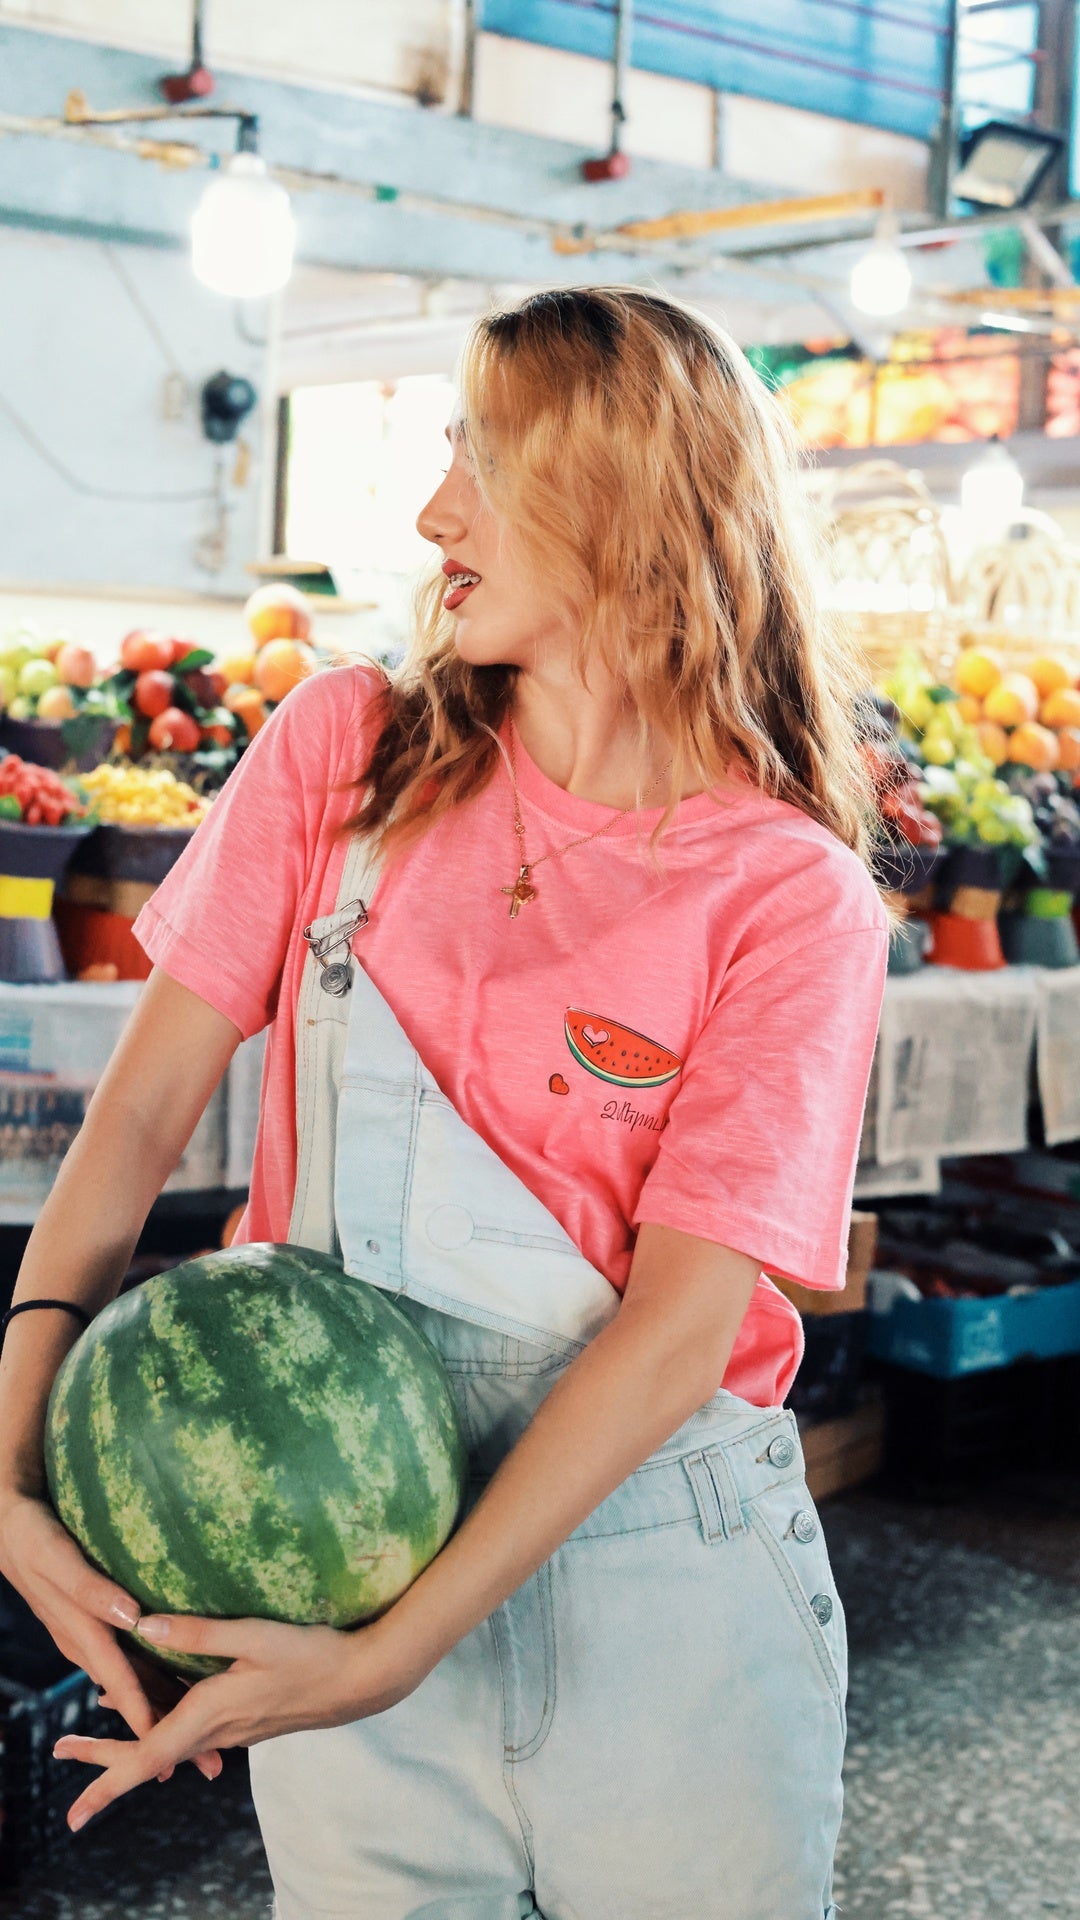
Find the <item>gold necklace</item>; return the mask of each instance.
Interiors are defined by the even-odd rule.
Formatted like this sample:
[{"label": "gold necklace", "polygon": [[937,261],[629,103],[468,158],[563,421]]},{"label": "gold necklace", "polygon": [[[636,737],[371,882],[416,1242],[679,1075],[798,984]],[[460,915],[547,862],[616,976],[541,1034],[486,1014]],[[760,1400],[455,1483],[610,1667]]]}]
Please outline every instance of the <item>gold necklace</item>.
[{"label": "gold necklace", "polygon": [[[525,828],[521,815],[514,748],[514,729],[512,716],[509,716],[510,763],[514,800],[514,828],[519,844],[519,873],[513,885],[500,887],[500,891],[511,897],[510,918],[516,918],[522,906],[537,898],[536,889],[531,880],[531,872],[545,860],[562,854],[574,847],[592,840],[606,832],[636,807],[636,802],[618,811],[602,826],[591,833],[574,839],[530,862],[527,857],[524,839]],[[661,771],[644,791],[643,798],[657,786],[673,765],[673,755]]]}]

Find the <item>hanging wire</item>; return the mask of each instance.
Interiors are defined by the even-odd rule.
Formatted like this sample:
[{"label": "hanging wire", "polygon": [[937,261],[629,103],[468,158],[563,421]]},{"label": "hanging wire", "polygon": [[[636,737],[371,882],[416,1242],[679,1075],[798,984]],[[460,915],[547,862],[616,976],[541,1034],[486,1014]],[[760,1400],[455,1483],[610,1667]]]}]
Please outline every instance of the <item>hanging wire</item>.
[{"label": "hanging wire", "polygon": [[75,492],[84,497],[136,505],[174,505],[200,502],[216,497],[216,488],[208,487],[196,490],[172,492],[134,491],[96,486],[85,481],[73,472],[60,457],[53,452],[4,393],[0,390],[0,411],[34,452]]}]

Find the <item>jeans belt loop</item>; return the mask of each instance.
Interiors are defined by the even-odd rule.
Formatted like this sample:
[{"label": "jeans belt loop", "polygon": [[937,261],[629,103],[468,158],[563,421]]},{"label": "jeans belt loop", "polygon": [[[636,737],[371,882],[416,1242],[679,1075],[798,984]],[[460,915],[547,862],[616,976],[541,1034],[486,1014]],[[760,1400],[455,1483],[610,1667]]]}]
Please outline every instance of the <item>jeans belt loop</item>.
[{"label": "jeans belt loop", "polygon": [[703,1459],[714,1485],[722,1516],[725,1535],[729,1538],[748,1532],[748,1528],[735,1480],[724,1447],[719,1444],[706,1450]]}]

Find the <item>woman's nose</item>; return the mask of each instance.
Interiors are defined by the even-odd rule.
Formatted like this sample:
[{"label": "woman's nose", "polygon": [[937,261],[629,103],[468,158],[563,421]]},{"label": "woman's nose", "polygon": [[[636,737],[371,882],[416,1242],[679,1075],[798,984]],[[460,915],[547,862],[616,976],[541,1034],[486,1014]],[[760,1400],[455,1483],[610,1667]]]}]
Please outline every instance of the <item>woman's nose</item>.
[{"label": "woman's nose", "polygon": [[452,471],[444,479],[417,516],[416,527],[422,538],[445,548],[452,543],[454,538],[464,536],[466,524],[460,501],[456,497],[457,492]]}]

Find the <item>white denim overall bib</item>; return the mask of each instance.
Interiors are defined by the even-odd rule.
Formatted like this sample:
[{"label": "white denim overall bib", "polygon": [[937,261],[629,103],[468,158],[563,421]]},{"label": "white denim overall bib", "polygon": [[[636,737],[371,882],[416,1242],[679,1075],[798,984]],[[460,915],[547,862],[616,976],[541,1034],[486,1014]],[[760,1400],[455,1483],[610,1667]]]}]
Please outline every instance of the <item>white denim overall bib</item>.
[{"label": "white denim overall bib", "polygon": [[[411,1696],[385,1712],[339,1728],[279,1736],[250,1750],[253,1791],[276,1891],[275,1920],[832,1920],[832,1862],[841,1816],[847,1658],[845,1623],[790,1410],[758,1408],[722,1389],[589,1516],[541,1568],[443,1658]],[[323,953],[306,964],[298,1020],[298,1181],[289,1239],[340,1255],[348,1272],[389,1292],[437,1348],[448,1370],[469,1445],[471,1504],[560,1374],[618,1308],[619,1297],[539,1201],[454,1110],[363,968],[363,929],[334,946],[359,915],[347,903],[372,900],[376,875],[355,841],[346,862],[337,912],[305,931]]]}]

